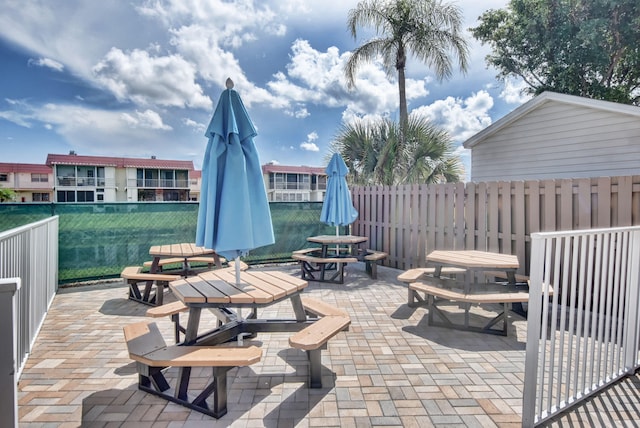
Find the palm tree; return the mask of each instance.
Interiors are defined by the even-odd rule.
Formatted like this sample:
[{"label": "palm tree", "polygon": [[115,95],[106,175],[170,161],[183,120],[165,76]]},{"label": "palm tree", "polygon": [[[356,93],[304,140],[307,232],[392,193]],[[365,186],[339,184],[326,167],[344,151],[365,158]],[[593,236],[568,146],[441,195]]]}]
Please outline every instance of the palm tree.
[{"label": "palm tree", "polygon": [[466,72],[468,49],[467,44],[461,31],[462,15],[459,7],[444,3],[439,0],[366,0],[359,2],[355,9],[350,10],[348,17],[348,26],[355,40],[357,33],[357,28],[361,26],[373,26],[378,36],[371,39],[355,49],[346,64],[344,70],[349,88],[355,87],[355,76],[359,67],[364,63],[381,58],[387,73],[391,78],[397,72],[401,129],[405,129],[408,118],[408,114],[405,87],[405,71],[407,55],[411,54],[419,60],[433,68],[438,79],[449,78],[452,74],[452,61],[450,53],[457,57],[461,70]]},{"label": "palm tree", "polygon": [[[349,180],[358,185],[390,185],[412,183],[435,183],[459,181],[463,175],[463,167],[459,158],[454,152],[454,146],[448,134],[430,123],[426,118],[415,115],[410,115],[407,122],[406,132],[402,133],[398,124],[387,118],[376,121],[368,121],[361,119],[343,124],[338,134],[332,143],[332,152],[339,152],[350,170]],[[405,142],[401,144],[401,135],[405,136]]]}]

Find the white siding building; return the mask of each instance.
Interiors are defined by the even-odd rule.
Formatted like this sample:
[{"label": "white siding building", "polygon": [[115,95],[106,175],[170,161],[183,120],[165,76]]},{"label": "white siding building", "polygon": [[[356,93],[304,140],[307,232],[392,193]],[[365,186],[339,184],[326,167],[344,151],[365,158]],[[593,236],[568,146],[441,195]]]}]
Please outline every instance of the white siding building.
[{"label": "white siding building", "polygon": [[633,175],[640,174],[640,107],[550,92],[544,92],[500,119],[463,143],[464,147],[471,150],[471,181],[478,181],[574,178]]}]

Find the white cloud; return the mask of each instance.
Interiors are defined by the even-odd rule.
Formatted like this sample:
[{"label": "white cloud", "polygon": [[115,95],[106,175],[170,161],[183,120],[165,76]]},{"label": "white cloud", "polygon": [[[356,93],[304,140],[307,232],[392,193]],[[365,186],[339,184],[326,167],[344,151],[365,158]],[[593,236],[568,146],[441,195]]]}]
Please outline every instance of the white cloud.
[{"label": "white cloud", "polygon": [[201,87],[195,83],[195,70],[193,66],[178,55],[174,55],[159,57],[150,56],[148,52],[136,49],[126,53],[119,49],[113,47],[106,56],[93,69],[96,78],[122,101],[130,100],[139,105],[153,105],[183,107],[192,107],[210,109],[212,105],[211,99],[204,95]]},{"label": "white cloud", "polygon": [[[112,154],[119,153],[127,153],[132,156],[156,153],[175,153],[176,138],[169,132],[172,128],[163,122],[159,114],[151,110],[139,111],[111,111],[94,109],[66,104],[47,104],[40,106],[32,106],[22,102],[20,112],[12,111],[12,117],[7,119],[21,126],[33,127],[35,123],[43,123],[45,128],[53,131],[68,141],[71,147],[84,149],[88,153]],[[180,149],[184,152],[196,152],[204,138],[182,141]],[[0,111],[0,118],[4,116]]]},{"label": "white cloud", "polygon": [[64,65],[59,62],[49,58],[41,58],[37,59],[29,59],[27,64],[42,67],[46,67],[60,72],[64,70]]},{"label": "white cloud", "polygon": [[284,110],[285,115],[299,119],[303,119],[310,116],[310,114],[306,107],[305,108],[303,104],[292,109],[288,108]]},{"label": "white cloud", "polygon": [[314,152],[319,152],[319,147],[314,143],[319,137],[317,133],[318,132],[313,131],[307,135],[307,141],[300,144],[300,147],[302,150]]},{"label": "white cloud", "polygon": [[[312,103],[320,106],[333,107],[346,107],[353,115],[380,114],[396,110],[398,105],[398,92],[397,83],[389,81],[380,63],[363,64],[356,78],[356,88],[350,92],[347,88],[343,70],[350,53],[340,53],[338,47],[330,47],[324,52],[314,49],[307,40],[298,39],[292,44],[290,60],[286,67],[287,73],[281,72],[274,75],[274,80],[267,83],[267,87],[280,99],[286,99],[300,103]],[[426,86],[427,80],[406,79],[406,89],[408,101],[429,95]]]},{"label": "white cloud", "polygon": [[449,97],[443,100],[439,100],[427,106],[423,106],[413,110],[412,114],[417,114],[425,116],[433,122],[441,126],[448,131],[454,142],[461,143],[492,123],[489,112],[493,105],[493,99],[488,92],[482,90],[464,99]]},{"label": "white cloud", "polygon": [[142,112],[136,110],[134,114],[128,113],[122,113],[122,116],[125,122],[129,123],[133,127],[137,127],[151,129],[155,129],[167,131],[172,129],[171,127],[163,123],[162,119],[158,113],[148,109],[146,111]]},{"label": "white cloud", "polygon": [[523,91],[527,86],[523,80],[506,79],[504,82],[504,86],[499,96],[509,104],[521,104],[529,100],[533,97],[531,94],[525,94]]}]

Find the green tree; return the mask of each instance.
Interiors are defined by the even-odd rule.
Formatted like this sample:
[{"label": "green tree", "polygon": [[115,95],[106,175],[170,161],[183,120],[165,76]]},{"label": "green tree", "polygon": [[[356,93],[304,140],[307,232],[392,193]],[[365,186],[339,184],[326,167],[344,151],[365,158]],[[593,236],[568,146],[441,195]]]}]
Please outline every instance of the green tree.
[{"label": "green tree", "polygon": [[[352,183],[360,185],[389,185],[415,183],[435,183],[460,181],[463,174],[463,167],[459,158],[454,152],[454,146],[448,134],[430,123],[427,119],[410,114],[407,123],[406,131],[402,133],[398,123],[386,118],[376,121],[357,120],[343,125],[332,143],[332,151],[340,153],[350,170],[349,179]],[[405,143],[401,142],[401,134],[405,136]]]},{"label": "green tree", "polygon": [[4,188],[0,186],[0,203],[2,202],[9,201],[13,201],[15,198],[15,192],[11,189]]},{"label": "green tree", "polygon": [[397,73],[399,96],[400,121],[403,129],[408,119],[408,113],[405,86],[405,70],[408,55],[412,55],[419,60],[433,68],[438,79],[449,78],[452,74],[452,54],[457,58],[461,70],[465,71],[467,67],[468,46],[461,30],[462,16],[459,7],[436,0],[367,0],[359,2],[348,14],[348,27],[352,35],[356,40],[358,27],[373,26],[377,35],[355,49],[345,65],[344,70],[349,88],[355,87],[355,77],[360,65],[381,58],[387,74],[392,78]]},{"label": "green tree", "polygon": [[521,77],[527,86],[526,92],[538,94],[546,90],[624,103],[638,104],[640,100],[640,2],[636,0],[511,0],[506,9],[489,10],[480,17],[480,25],[470,29],[475,38],[491,46],[493,52],[486,57],[487,63],[499,69],[499,78]]}]

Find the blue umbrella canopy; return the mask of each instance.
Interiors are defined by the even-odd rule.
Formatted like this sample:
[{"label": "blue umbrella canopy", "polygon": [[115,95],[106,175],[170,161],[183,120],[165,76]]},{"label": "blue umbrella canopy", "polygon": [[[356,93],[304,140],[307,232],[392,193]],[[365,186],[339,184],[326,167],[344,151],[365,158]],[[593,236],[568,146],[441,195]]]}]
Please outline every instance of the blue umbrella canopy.
[{"label": "blue umbrella canopy", "polygon": [[358,212],[353,206],[350,192],[347,186],[346,177],[348,169],[342,157],[336,152],[332,157],[325,171],[328,177],[327,190],[322,208],[320,220],[325,223],[337,227],[351,224],[358,217]]},{"label": "blue umbrella canopy", "polygon": [[252,249],[275,243],[270,211],[258,155],[253,139],[257,134],[254,126],[239,95],[233,88],[233,82],[228,78],[227,89],[221,95],[213,116],[205,134],[208,139],[202,170],[201,200],[199,206],[196,234],[196,245],[213,249],[222,256],[230,260],[245,255]]}]

